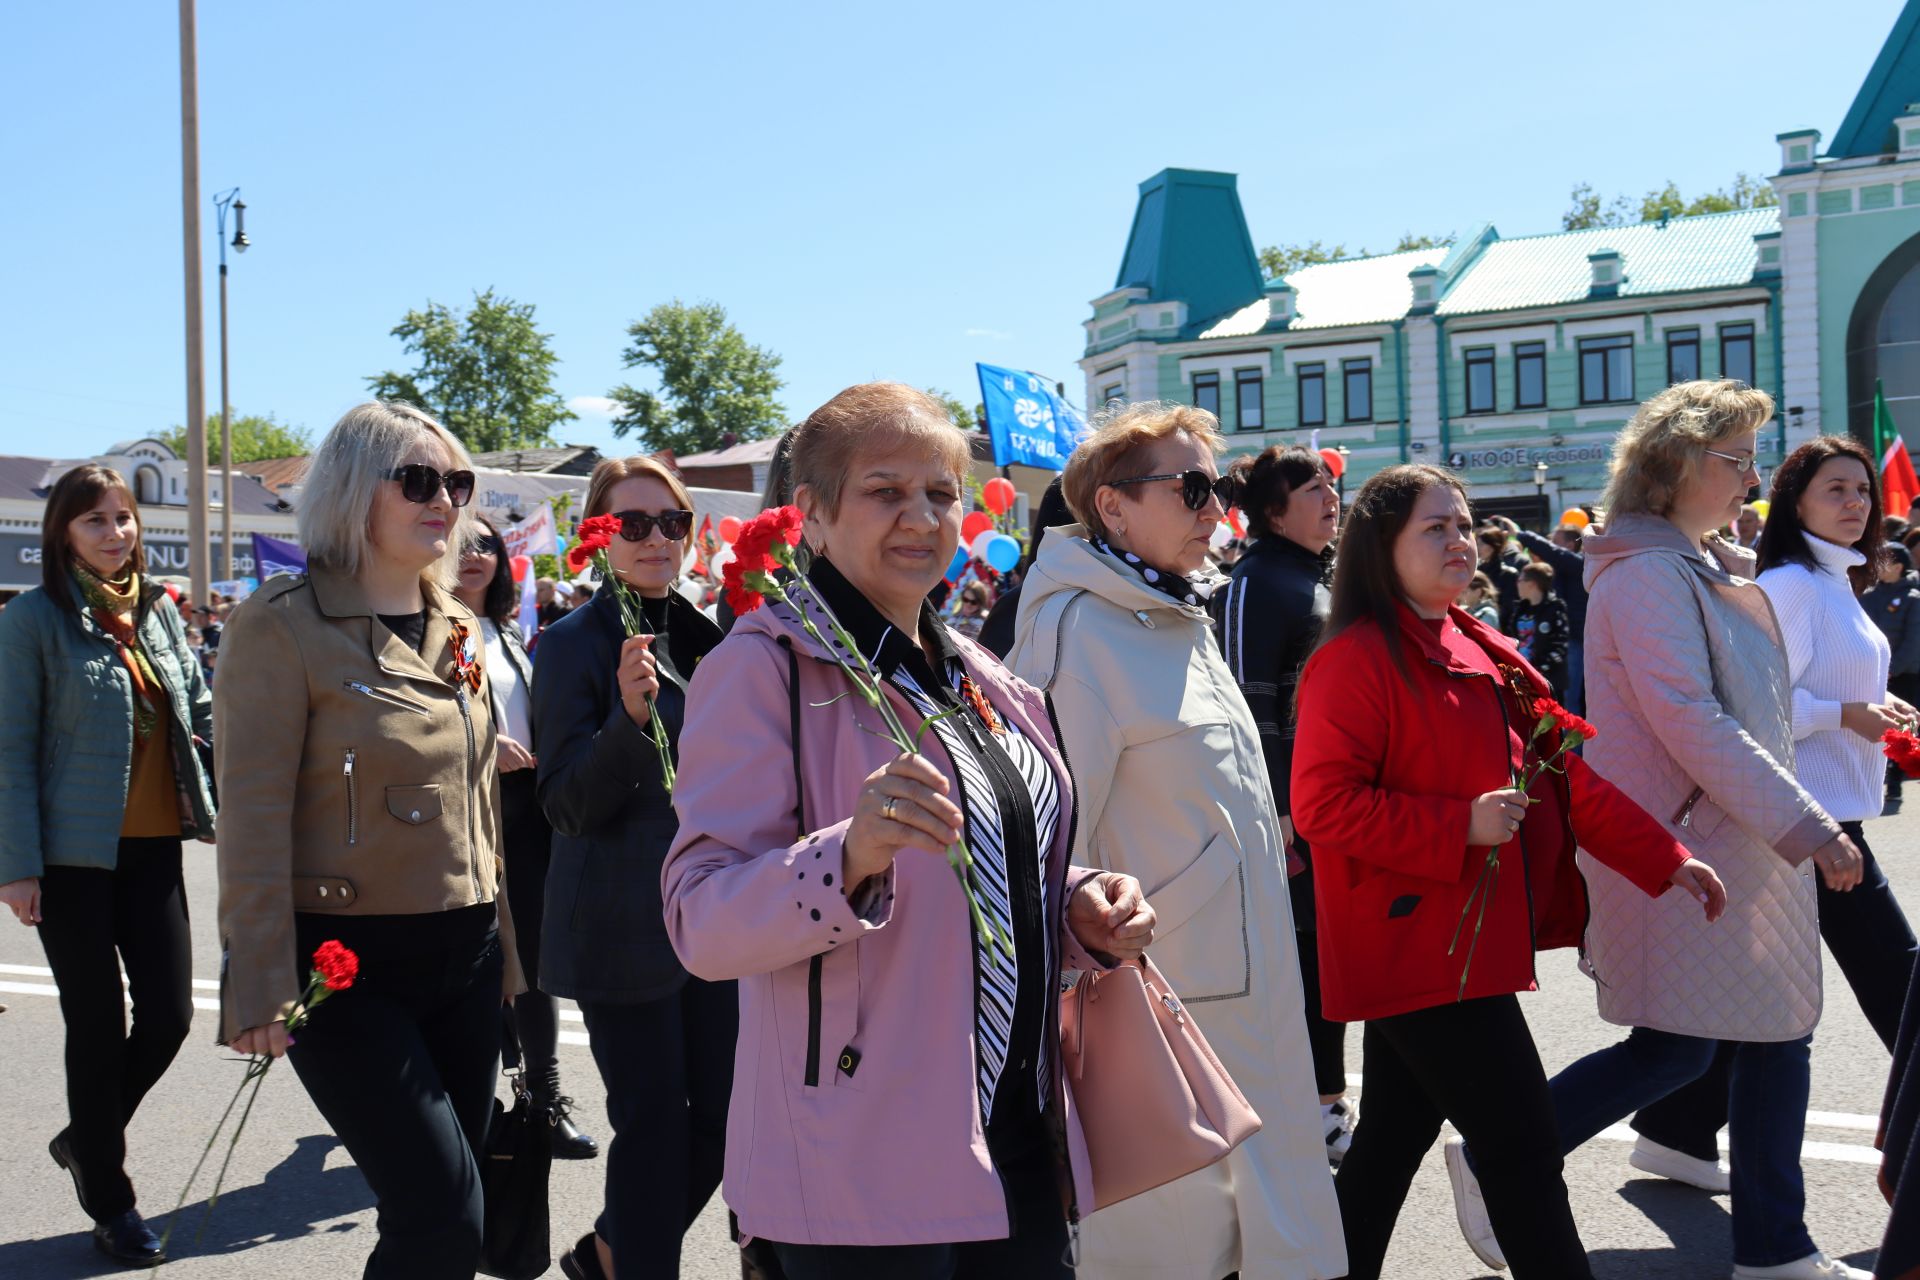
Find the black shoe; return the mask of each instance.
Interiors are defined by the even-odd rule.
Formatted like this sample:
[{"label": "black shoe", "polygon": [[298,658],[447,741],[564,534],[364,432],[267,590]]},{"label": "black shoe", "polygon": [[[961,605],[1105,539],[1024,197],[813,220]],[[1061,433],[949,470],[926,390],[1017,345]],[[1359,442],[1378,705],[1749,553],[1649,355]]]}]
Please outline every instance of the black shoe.
[{"label": "black shoe", "polygon": [[1887,795],[1883,808],[1882,816],[1893,816],[1901,812],[1902,804],[1902,798],[1900,793],[1894,792]]},{"label": "black shoe", "polygon": [[535,1105],[547,1111],[552,1125],[551,1142],[553,1159],[583,1160],[596,1158],[600,1151],[596,1140],[579,1129],[571,1118],[572,1099],[558,1093],[556,1079],[542,1087],[536,1086],[533,1093]]},{"label": "black shoe", "polygon": [[96,1217],[89,1206],[79,1167],[72,1154],[67,1130],[63,1130],[50,1140],[48,1148],[50,1156],[59,1167],[70,1174],[81,1209],[91,1218]]},{"label": "black shoe", "polygon": [[150,1230],[136,1210],[130,1209],[118,1217],[97,1223],[93,1230],[94,1245],[99,1251],[119,1262],[132,1267],[153,1267],[166,1261],[159,1238]]},{"label": "black shoe", "polygon": [[589,1232],[578,1241],[572,1249],[561,1255],[558,1261],[562,1274],[570,1280],[608,1280],[599,1262],[595,1233]]}]

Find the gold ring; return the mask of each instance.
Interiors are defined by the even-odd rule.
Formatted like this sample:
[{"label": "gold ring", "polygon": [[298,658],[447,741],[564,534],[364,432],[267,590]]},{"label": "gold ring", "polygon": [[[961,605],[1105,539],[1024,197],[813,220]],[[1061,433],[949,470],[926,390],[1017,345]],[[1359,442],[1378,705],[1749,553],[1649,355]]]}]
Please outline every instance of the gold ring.
[{"label": "gold ring", "polygon": [[889,796],[885,801],[882,808],[882,815],[885,820],[894,821],[894,812],[897,801],[896,797]]}]

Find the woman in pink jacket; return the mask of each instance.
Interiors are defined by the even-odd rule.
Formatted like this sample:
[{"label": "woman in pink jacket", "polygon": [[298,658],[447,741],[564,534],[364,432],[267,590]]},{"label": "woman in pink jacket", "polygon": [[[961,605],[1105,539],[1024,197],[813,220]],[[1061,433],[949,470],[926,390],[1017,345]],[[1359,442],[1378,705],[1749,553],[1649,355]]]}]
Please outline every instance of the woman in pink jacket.
[{"label": "woman in pink jacket", "polygon": [[[1073,1226],[1093,1206],[1085,1145],[1057,1055],[1059,974],[1139,956],[1155,922],[1133,877],[1070,867],[1074,792],[1041,696],[971,642],[948,631],[925,601],[958,548],[969,450],[938,403],[910,386],[876,383],[844,390],[793,431],[792,473],[818,593],[884,680],[886,697],[909,730],[937,713],[920,754],[898,756],[826,647],[808,637],[795,607],[826,617],[805,594],[746,613],[692,679],[675,799],[681,829],[662,872],[667,928],[685,967],[706,980],[739,979],[741,1014],[723,1191],[744,1235],[768,1242],[790,1280],[947,1277],[1017,1280],[1070,1276]],[[1011,957],[976,937],[965,896],[941,851],[964,834],[978,867],[981,909],[1013,942]]]}]

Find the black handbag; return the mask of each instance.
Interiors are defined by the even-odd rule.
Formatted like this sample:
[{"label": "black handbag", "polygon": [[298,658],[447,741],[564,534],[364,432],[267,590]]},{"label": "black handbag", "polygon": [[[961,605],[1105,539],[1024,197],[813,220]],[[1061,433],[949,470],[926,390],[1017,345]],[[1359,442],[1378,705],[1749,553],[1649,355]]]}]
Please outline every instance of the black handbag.
[{"label": "black handbag", "polygon": [[552,1264],[550,1240],[549,1183],[552,1158],[552,1124],[548,1110],[535,1104],[523,1073],[514,1076],[514,1105],[510,1111],[495,1097],[488,1129],[481,1173],[484,1199],[484,1228],[479,1273],[502,1280],[531,1280],[545,1273]]}]

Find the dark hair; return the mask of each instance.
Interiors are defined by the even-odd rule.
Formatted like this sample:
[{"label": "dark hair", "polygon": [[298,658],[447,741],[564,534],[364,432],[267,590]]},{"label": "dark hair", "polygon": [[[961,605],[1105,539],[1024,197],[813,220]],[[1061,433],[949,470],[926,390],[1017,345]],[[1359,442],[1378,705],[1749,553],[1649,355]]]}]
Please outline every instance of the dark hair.
[{"label": "dark hair", "polygon": [[1869,482],[1869,510],[1862,536],[1851,546],[1868,557],[1865,564],[1851,568],[1847,574],[1857,595],[1876,582],[1883,538],[1880,482],[1872,457],[1862,444],[1847,436],[1824,435],[1805,443],[1788,456],[1773,473],[1768,513],[1757,548],[1759,571],[1795,562],[1812,570],[1817,567],[1796,507],[1822,465],[1836,458],[1852,459],[1862,466]]},{"label": "dark hair", "polygon": [[1883,537],[1890,543],[1896,543],[1908,530],[1908,523],[1903,517],[1889,514],[1883,516],[1882,529]]},{"label": "dark hair", "polygon": [[1031,521],[1031,530],[1026,558],[1018,567],[1023,576],[1037,557],[1041,539],[1047,528],[1073,523],[1074,518],[1064,496],[1062,477],[1057,476],[1047,485]]},{"label": "dark hair", "polygon": [[1466,496],[1461,480],[1451,472],[1427,464],[1397,464],[1371,476],[1350,507],[1333,578],[1330,616],[1321,641],[1323,645],[1354,625],[1371,620],[1380,627],[1389,655],[1403,677],[1410,678],[1400,640],[1398,614],[1404,595],[1394,562],[1394,547],[1421,497],[1429,490],[1444,486]]},{"label": "dark hair", "polygon": [[1315,478],[1326,473],[1325,463],[1318,455],[1301,446],[1274,445],[1255,456],[1235,459],[1228,471],[1243,486],[1239,506],[1248,516],[1249,539],[1266,538],[1271,532],[1271,519],[1285,513],[1291,493],[1312,483]]},{"label": "dark hair", "polygon": [[1907,547],[1898,542],[1888,542],[1883,546],[1881,563],[1883,568],[1887,563],[1898,563],[1904,571],[1911,571],[1914,566],[1912,557]]},{"label": "dark hair", "polygon": [[136,516],[136,540],[127,565],[135,572],[145,575],[144,528],[136,498],[123,476],[111,468],[88,464],[73,468],[60,477],[49,492],[42,520],[42,584],[49,597],[64,608],[75,604],[68,590],[72,579],[74,556],[68,535],[69,523],[90,511],[110,492],[118,492]]},{"label": "dark hair", "polygon": [[1544,592],[1551,593],[1554,576],[1554,569],[1550,564],[1535,562],[1520,568],[1518,576],[1520,581],[1532,582]]},{"label": "dark hair", "polygon": [[1572,526],[1562,526],[1554,531],[1555,535],[1569,539],[1571,544],[1569,549],[1578,552],[1583,550],[1584,542],[1584,534],[1580,529]]},{"label": "dark hair", "polygon": [[519,589],[513,580],[511,562],[497,528],[488,516],[475,512],[473,522],[502,545],[496,556],[496,568],[482,601],[482,614],[502,629],[517,618],[519,606]]},{"label": "dark hair", "polygon": [[1506,530],[1497,524],[1481,524],[1474,532],[1476,541],[1490,542],[1496,555],[1503,553],[1509,541],[1509,536]]}]

